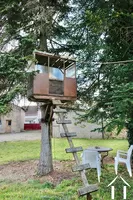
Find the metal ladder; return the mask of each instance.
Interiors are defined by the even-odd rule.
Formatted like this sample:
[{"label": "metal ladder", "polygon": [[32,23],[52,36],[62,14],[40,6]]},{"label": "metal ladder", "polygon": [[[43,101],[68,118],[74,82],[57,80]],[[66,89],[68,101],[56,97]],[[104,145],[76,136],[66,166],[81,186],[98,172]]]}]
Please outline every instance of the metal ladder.
[{"label": "metal ladder", "polygon": [[55,113],[59,116],[59,120],[56,121],[57,124],[61,124],[64,130],[64,133],[60,133],[61,138],[62,137],[66,137],[69,144],[70,148],[65,149],[66,153],[72,153],[75,161],[76,161],[76,164],[73,168],[72,166],[72,171],[74,172],[79,171],[79,172],[81,176],[82,182],[83,180],[84,187],[78,189],[78,196],[82,196],[87,195],[87,200],[91,200],[91,193],[97,191],[98,189],[98,188],[97,184],[91,184],[91,186],[88,182],[86,175],[84,171],[85,170],[89,168],[90,168],[89,164],[80,164],[80,160],[78,156],[77,152],[83,151],[83,149],[80,145],[80,147],[74,147],[73,140],[72,142],[72,137],[76,137],[78,135],[75,133],[70,133],[68,129],[67,124],[71,124],[71,122],[70,120],[66,120],[64,114],[68,112],[64,109],[61,109],[60,106],[62,104],[61,102],[56,100],[57,101],[53,101],[53,104],[57,106],[56,107],[53,111]]}]

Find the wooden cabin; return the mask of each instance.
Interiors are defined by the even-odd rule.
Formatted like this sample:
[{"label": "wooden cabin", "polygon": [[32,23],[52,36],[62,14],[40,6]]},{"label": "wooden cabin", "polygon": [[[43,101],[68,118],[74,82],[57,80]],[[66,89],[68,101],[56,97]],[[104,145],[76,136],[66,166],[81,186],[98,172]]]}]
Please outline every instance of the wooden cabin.
[{"label": "wooden cabin", "polygon": [[57,99],[63,101],[69,101],[76,100],[77,96],[76,72],[76,63],[74,59],[69,59],[65,57],[52,54],[45,52],[38,51],[34,51],[34,54],[36,62],[32,65],[32,70],[36,71],[36,73],[34,76],[30,77],[28,93],[28,99],[32,101],[36,101],[45,102],[43,101],[48,100]]}]

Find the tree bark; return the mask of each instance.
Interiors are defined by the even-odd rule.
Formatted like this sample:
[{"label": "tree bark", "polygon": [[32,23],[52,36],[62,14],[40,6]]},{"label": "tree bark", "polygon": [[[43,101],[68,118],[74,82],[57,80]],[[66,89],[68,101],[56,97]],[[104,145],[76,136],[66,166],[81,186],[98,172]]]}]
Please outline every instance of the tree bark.
[{"label": "tree bark", "polygon": [[[41,129],[42,133],[41,138],[41,147],[40,158],[38,168],[38,174],[41,176],[45,175],[52,171],[53,170],[53,166],[52,153],[51,145],[52,125],[52,120],[49,121],[48,118],[49,118],[50,106],[46,112],[47,106],[49,104],[44,104],[41,108],[42,119],[44,119],[45,120],[41,122]],[[43,24],[40,28],[40,43],[39,47],[41,51],[48,51],[47,42],[47,37],[46,28]]]},{"label": "tree bark", "polygon": [[42,120],[41,127],[42,132],[41,141],[41,147],[40,158],[38,168],[38,174],[41,176],[45,175],[52,171],[53,169],[52,153],[51,142],[51,138],[50,129],[51,131],[50,127],[52,122],[47,122],[47,118],[45,122],[46,115],[46,111],[47,107],[46,105],[43,106],[41,106],[42,119],[44,119],[44,123]]},{"label": "tree bark", "polygon": [[44,27],[41,27],[40,32],[40,47],[39,47],[41,51],[48,51],[47,44],[47,36],[46,31]]}]

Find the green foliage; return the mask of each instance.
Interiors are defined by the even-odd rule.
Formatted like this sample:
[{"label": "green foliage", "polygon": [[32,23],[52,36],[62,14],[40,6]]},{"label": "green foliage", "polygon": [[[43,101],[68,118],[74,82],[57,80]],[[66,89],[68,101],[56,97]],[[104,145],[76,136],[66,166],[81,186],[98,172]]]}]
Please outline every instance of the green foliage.
[{"label": "green foliage", "polygon": [[[82,120],[90,120],[93,122],[101,123],[101,118],[103,119],[105,131],[110,130],[117,129],[117,133],[126,126],[132,117],[133,107],[133,91],[132,74],[133,72],[132,63],[122,63],[116,61],[133,60],[132,52],[133,50],[132,27],[133,23],[133,17],[131,9],[133,2],[121,1],[100,1],[96,0],[92,1],[80,1],[75,1],[77,12],[72,16],[73,20],[69,24],[73,31],[71,33],[69,41],[70,44],[78,44],[78,47],[74,46],[76,55],[78,56],[79,62],[77,68],[79,70],[78,75],[78,96],[82,105],[89,105],[85,107],[85,113],[84,118],[82,115]],[[103,111],[103,117],[100,111],[101,107]],[[116,62],[118,63],[109,63],[108,62]]]},{"label": "green foliage", "polygon": [[25,95],[26,91],[26,87],[28,79],[28,74],[25,67],[27,63],[27,62],[26,58],[18,56],[17,54],[16,56],[12,53],[5,53],[0,55],[0,96],[0,113],[5,113],[11,110],[9,109],[11,108],[9,103],[13,101],[18,95]]},{"label": "green foliage", "polygon": [[[32,54],[34,49],[45,50],[51,49],[54,53],[58,44],[53,41],[54,38],[60,38],[60,32],[64,29],[58,22],[62,21],[69,11],[68,0],[62,1],[38,1],[26,0],[18,1],[14,0],[10,1],[1,1],[0,6],[0,16],[1,20],[0,27],[1,30],[0,35],[0,81],[0,114],[9,112],[9,103],[13,101],[17,97],[20,95],[25,96],[27,92],[28,79],[29,73],[27,73],[27,64],[28,60],[32,60],[33,58]],[[58,28],[58,33],[56,32]]]}]

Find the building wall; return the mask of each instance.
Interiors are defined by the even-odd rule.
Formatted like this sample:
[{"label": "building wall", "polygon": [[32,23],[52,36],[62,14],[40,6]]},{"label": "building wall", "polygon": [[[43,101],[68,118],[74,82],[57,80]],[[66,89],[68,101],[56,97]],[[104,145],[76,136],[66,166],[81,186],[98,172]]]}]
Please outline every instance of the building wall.
[{"label": "building wall", "polygon": [[[80,138],[102,138],[102,133],[97,131],[91,131],[94,129],[100,127],[99,125],[91,123],[86,123],[88,122],[77,124],[76,116],[75,112],[71,111],[67,114],[67,119],[72,121],[72,124],[68,124],[67,127],[68,125],[69,132],[75,132],[77,133],[77,137]],[[56,115],[54,115],[54,119],[55,119],[53,123],[53,137],[60,137],[60,133],[63,132],[64,132],[62,125],[57,124],[56,121],[56,119],[59,117]]]},{"label": "building wall", "polygon": [[20,112],[21,117],[20,124],[20,131],[24,131],[24,125],[25,117],[25,113],[21,108],[21,114]]},{"label": "building wall", "polygon": [[[1,116],[1,120],[0,133],[2,133],[11,132],[11,133],[23,131],[24,129],[24,115],[25,115],[23,110],[19,107],[15,105],[12,105],[12,111],[9,113],[5,115],[3,115]],[[11,125],[10,123],[11,121]]]},{"label": "building wall", "polygon": [[41,112],[39,108],[38,110],[37,104],[36,106],[29,106],[29,107],[25,114],[25,119],[24,123],[27,124],[36,124],[34,123],[39,124],[40,122],[41,116]]}]

